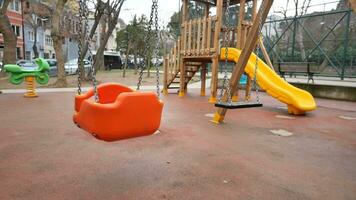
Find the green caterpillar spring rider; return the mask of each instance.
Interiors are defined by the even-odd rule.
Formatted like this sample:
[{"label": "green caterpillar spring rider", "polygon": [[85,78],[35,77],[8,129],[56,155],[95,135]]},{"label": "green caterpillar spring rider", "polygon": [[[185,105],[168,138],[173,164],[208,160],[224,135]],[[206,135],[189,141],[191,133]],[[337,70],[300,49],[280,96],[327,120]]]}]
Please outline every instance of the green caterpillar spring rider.
[{"label": "green caterpillar spring rider", "polygon": [[18,85],[22,83],[24,79],[26,82],[26,92],[23,97],[32,98],[36,97],[38,96],[35,90],[35,83],[34,79],[38,83],[42,85],[47,84],[49,80],[49,76],[47,73],[49,70],[49,65],[46,60],[45,60],[41,58],[37,58],[35,61],[38,67],[35,69],[26,69],[18,65],[14,64],[8,64],[4,66],[4,68],[6,72],[11,74],[9,80],[12,84]]}]

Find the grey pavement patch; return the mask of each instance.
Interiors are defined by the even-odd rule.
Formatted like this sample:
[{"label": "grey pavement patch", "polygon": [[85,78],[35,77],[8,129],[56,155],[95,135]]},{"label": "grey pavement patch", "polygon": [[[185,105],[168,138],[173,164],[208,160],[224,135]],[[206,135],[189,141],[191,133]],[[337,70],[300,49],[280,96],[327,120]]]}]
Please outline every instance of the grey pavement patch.
[{"label": "grey pavement patch", "polygon": [[289,109],[285,106],[279,106],[276,108],[286,110]]},{"label": "grey pavement patch", "polygon": [[292,134],[294,133],[281,129],[277,129],[279,130],[270,130],[271,133],[275,135],[286,137],[294,135]]},{"label": "grey pavement patch", "polygon": [[345,116],[341,115],[342,116],[338,116],[339,118],[347,120],[356,120],[356,117]]},{"label": "grey pavement patch", "polygon": [[213,113],[209,113],[204,115],[207,117],[209,117],[213,118],[214,116],[214,114]]},{"label": "grey pavement patch", "polygon": [[283,115],[277,115],[274,117],[278,118],[283,119],[295,119],[295,117]]}]

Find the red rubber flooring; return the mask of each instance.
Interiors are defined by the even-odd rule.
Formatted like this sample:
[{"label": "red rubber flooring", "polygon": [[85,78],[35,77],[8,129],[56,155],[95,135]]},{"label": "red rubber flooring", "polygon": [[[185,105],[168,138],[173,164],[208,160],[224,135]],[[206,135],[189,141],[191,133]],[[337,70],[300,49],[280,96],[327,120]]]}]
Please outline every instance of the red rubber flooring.
[{"label": "red rubber flooring", "polygon": [[[277,107],[284,105],[267,96],[263,96],[264,107],[228,111],[225,124],[217,125],[210,122],[206,114],[214,113],[215,108],[195,92],[181,99],[172,94],[164,98],[165,106],[160,133],[156,135],[111,143],[98,141],[74,125],[71,120],[73,109],[73,93],[41,93],[38,99],[24,99],[21,94],[0,94],[0,199],[47,199],[76,199],[80,200],[95,199],[180,199],[274,199],[356,199],[356,119],[356,103],[317,99],[319,109],[304,116],[287,119],[275,117],[278,115],[288,116],[285,110]],[[292,137],[284,137],[271,134],[270,129],[283,129],[293,133]]]}]

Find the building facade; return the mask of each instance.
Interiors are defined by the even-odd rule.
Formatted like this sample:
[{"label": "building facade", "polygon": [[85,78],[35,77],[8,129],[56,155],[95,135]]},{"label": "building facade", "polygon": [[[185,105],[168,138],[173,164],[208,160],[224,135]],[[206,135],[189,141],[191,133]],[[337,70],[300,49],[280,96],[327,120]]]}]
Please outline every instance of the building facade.
[{"label": "building facade", "polygon": [[[23,16],[23,4],[21,0],[13,0],[9,5],[6,14],[8,17],[14,32],[17,37],[16,52],[16,58],[19,59],[23,59],[24,57],[24,38],[23,25],[24,21]],[[3,60],[4,40],[4,39],[1,33],[0,36],[0,58],[1,62]],[[0,0],[0,6],[2,6],[3,2],[4,1]]]}]

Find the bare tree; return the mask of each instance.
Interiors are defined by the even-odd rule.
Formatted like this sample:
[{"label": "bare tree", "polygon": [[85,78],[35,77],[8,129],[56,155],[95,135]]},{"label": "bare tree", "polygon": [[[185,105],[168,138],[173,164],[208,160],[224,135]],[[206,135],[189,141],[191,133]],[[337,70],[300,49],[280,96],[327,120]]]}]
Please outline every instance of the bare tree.
[{"label": "bare tree", "polygon": [[39,55],[37,44],[37,40],[38,30],[39,28],[44,26],[44,22],[46,19],[47,21],[50,16],[50,8],[34,0],[29,0],[27,1],[31,4],[30,8],[25,10],[25,14],[24,18],[26,23],[32,28],[34,41],[33,46],[32,48],[34,53],[34,57],[38,59]]},{"label": "bare tree", "polygon": [[64,57],[62,47],[62,43],[64,38],[62,34],[61,33],[61,28],[60,26],[61,18],[65,5],[67,2],[67,0],[58,0],[55,7],[52,17],[51,37],[52,37],[54,49],[56,53],[57,65],[58,71],[57,80],[55,84],[55,86],[59,87],[63,87],[67,86],[66,76],[64,66]]},{"label": "bare tree", "polygon": [[118,22],[119,15],[121,11],[122,6],[125,0],[108,0],[105,4],[105,16],[107,20],[107,27],[106,31],[101,33],[102,35],[102,40],[96,54],[96,57],[94,61],[94,65],[95,71],[99,70],[104,64],[104,60],[99,58],[103,56],[103,55],[105,48],[106,45],[110,36],[115,28]]},{"label": "bare tree", "polygon": [[8,17],[6,13],[8,8],[9,4],[12,0],[4,0],[2,6],[0,10],[0,31],[3,35],[5,48],[4,49],[4,55],[3,64],[15,63],[16,61],[16,46],[17,38],[13,30]]},{"label": "bare tree", "polygon": [[[302,27],[299,26],[297,30],[296,40],[298,44],[300,51],[301,55],[301,59],[304,60],[306,59],[306,54],[303,40],[304,40],[303,34],[303,30]],[[306,14],[311,2],[311,0],[304,0],[302,5],[300,14],[301,16],[305,14]],[[295,3],[296,8],[294,9],[298,10],[298,1],[295,0],[296,4]],[[299,22],[304,26],[305,22],[304,24],[305,20],[300,19],[303,21]]]},{"label": "bare tree", "polygon": [[[96,1],[92,1],[93,5],[94,5],[95,9],[93,16],[93,25],[92,23],[90,29],[89,33],[88,38],[93,38],[94,35],[104,13],[106,8],[106,2],[105,4],[102,0],[98,0]],[[89,46],[90,41],[84,39],[84,37],[82,36],[79,42],[83,43],[82,44],[82,51],[81,58],[79,59],[83,60],[88,52]],[[81,73],[80,75],[82,80],[86,80],[85,73]],[[79,70],[82,70],[80,71],[84,72],[84,65],[80,64],[82,65],[79,65]]]}]

